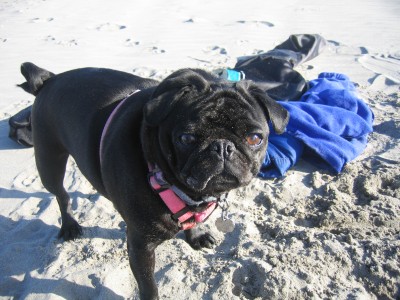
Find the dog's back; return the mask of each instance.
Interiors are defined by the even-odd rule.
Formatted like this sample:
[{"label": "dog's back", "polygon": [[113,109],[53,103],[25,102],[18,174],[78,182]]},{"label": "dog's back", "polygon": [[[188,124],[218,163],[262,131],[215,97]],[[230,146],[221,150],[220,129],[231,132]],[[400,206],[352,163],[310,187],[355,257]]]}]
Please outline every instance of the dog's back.
[{"label": "dog's back", "polygon": [[100,174],[99,157],[99,145],[101,134],[107,119],[119,101],[135,90],[145,90],[156,85],[156,81],[142,78],[128,73],[102,68],[84,68],[70,71],[56,75],[31,63],[24,63],[21,67],[21,72],[27,81],[19,86],[36,97],[32,110],[32,127],[37,165],[45,164],[39,161],[41,155],[46,163],[45,169],[51,168],[49,158],[56,155],[68,154],[73,156],[83,174],[101,194],[105,194]]}]

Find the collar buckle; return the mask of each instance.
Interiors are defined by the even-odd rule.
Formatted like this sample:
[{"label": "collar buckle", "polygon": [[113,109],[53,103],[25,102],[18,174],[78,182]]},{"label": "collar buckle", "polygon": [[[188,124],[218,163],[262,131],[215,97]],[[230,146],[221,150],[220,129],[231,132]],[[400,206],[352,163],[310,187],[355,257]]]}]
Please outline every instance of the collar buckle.
[{"label": "collar buckle", "polygon": [[158,194],[159,194],[167,190],[171,189],[171,185],[167,182],[164,179],[160,170],[156,168],[156,169],[150,171],[147,176],[148,177],[148,181],[153,190],[154,191]]}]

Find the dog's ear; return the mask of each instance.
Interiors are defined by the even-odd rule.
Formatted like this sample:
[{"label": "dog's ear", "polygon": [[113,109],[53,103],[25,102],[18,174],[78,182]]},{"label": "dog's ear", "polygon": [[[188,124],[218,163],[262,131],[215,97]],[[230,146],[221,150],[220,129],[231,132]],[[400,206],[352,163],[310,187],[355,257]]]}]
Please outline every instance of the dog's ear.
[{"label": "dog's ear", "polygon": [[194,69],[182,69],[173,73],[160,83],[153,93],[152,98],[144,107],[144,118],[147,124],[151,126],[157,126],[161,121],[165,119],[177,102],[186,98],[195,96],[210,89],[209,79],[216,79],[210,74],[202,70]]},{"label": "dog's ear", "polygon": [[272,124],[274,129],[277,134],[281,134],[284,132],[289,120],[289,112],[282,106],[270,97],[254,83],[250,81],[241,81],[236,84],[236,88],[241,91],[247,93],[254,97],[264,110]]},{"label": "dog's ear", "polygon": [[23,83],[18,85],[27,92],[36,96],[46,80],[56,75],[52,73],[33,64],[34,63],[26,62],[21,65],[21,72],[27,81]]}]

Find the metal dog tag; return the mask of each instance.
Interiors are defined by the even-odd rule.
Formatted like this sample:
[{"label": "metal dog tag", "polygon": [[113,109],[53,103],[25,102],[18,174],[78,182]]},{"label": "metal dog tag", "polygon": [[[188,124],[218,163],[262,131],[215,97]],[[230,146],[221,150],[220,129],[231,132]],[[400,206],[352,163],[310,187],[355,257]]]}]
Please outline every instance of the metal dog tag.
[{"label": "metal dog tag", "polygon": [[234,222],[230,219],[220,217],[216,219],[215,223],[216,227],[220,232],[229,233],[233,231],[235,226]]},{"label": "metal dog tag", "polygon": [[218,230],[225,233],[228,233],[233,231],[235,226],[234,222],[228,217],[228,211],[229,205],[227,195],[226,193],[225,195],[221,196],[218,203],[222,210],[221,212],[221,216],[217,220],[216,218],[215,224]]}]

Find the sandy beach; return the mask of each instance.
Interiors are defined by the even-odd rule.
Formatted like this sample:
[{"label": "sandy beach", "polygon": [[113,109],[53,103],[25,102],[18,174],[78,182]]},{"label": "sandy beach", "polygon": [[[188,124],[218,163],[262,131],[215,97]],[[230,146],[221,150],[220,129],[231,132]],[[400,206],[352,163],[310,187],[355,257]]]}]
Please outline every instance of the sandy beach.
[{"label": "sandy beach", "polygon": [[211,70],[234,67],[237,57],[256,54],[270,50],[293,34],[309,33],[321,34],[329,43],[319,56],[296,68],[307,80],[316,79],[321,72],[345,73],[355,84],[359,95],[373,111],[375,118],[365,151],[353,161],[348,163],[340,174],[331,173],[302,160],[282,178],[268,180],[254,179],[249,186],[229,193],[229,216],[234,223],[233,231],[225,233],[219,222],[221,211],[215,211],[206,224],[218,241],[216,249],[195,251],[185,242],[182,234],[158,247],[155,275],[162,299],[400,299],[400,2],[395,0],[273,1],[150,0],[146,1],[118,0],[113,1],[11,0],[0,2],[0,192],[0,299],[138,299],[138,289],[130,269],[126,247],[125,224],[110,202],[96,192],[80,173],[72,159],[68,163],[65,185],[71,196],[73,214],[83,227],[83,237],[70,242],[63,242],[57,238],[61,220],[57,200],[42,187],[35,165],[33,149],[20,146],[8,137],[8,118],[33,103],[34,97],[15,86],[24,81],[19,69],[22,62],[29,61],[55,73],[83,67],[106,67],[160,80],[176,70],[187,67]]}]

